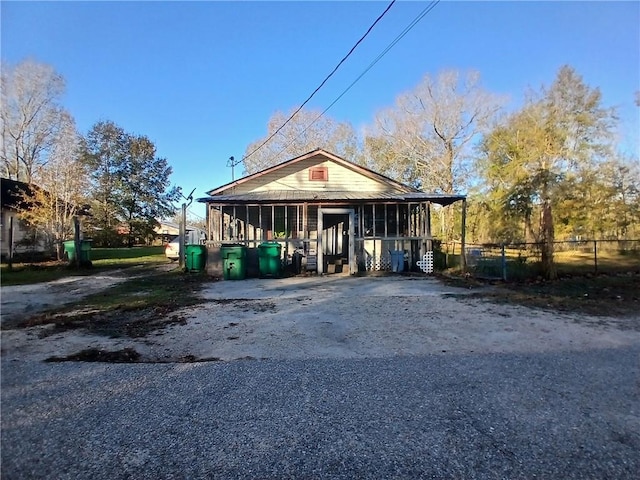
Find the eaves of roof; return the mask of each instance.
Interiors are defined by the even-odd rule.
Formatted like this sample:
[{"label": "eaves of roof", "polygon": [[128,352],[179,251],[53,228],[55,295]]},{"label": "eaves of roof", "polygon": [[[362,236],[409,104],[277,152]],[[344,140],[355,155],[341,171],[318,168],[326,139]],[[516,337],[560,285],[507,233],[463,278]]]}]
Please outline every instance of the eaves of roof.
[{"label": "eaves of roof", "polygon": [[216,195],[197,199],[202,203],[229,204],[246,204],[293,203],[307,202],[311,203],[328,202],[420,202],[428,201],[442,205],[448,205],[467,198],[463,195],[451,195],[417,192],[377,192],[357,191],[353,192],[337,191],[312,191],[290,190],[280,190],[276,191],[264,191],[225,195]]}]

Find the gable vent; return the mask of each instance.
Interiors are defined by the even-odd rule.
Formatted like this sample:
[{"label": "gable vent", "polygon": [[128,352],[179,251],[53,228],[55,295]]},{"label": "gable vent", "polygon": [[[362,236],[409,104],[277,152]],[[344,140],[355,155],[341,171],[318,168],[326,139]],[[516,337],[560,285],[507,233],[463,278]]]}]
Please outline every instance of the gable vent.
[{"label": "gable vent", "polygon": [[309,169],[309,181],[322,181],[324,182],[328,181],[328,167],[313,167]]}]

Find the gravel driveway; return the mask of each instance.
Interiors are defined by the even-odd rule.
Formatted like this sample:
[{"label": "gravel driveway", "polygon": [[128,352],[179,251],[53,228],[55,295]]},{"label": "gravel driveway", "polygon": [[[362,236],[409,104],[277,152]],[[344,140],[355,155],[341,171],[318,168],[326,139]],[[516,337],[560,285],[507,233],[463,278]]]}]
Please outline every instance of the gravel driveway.
[{"label": "gravel driveway", "polygon": [[[213,283],[202,293],[209,301],[203,307],[183,311],[187,324],[170,327],[161,335],[134,341],[93,338],[77,334],[39,338],[35,332],[11,331],[2,333],[2,478],[597,478],[638,478],[640,442],[640,334],[583,318],[484,302],[430,278],[391,277],[381,278],[318,277],[314,278]],[[89,345],[138,348],[146,361],[167,363],[118,364],[41,362],[51,354],[68,354]],[[187,353],[195,359],[217,358],[222,361],[171,363]]]}]

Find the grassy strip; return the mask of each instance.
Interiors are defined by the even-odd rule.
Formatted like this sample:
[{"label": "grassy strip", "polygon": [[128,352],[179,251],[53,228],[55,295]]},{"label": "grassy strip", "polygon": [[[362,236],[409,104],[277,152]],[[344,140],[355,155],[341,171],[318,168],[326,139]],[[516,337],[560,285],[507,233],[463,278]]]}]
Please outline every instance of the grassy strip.
[{"label": "grassy strip", "polygon": [[91,333],[114,337],[142,337],[155,330],[161,329],[171,324],[184,323],[184,319],[172,313],[183,307],[199,304],[203,301],[197,294],[204,282],[211,279],[205,275],[184,274],[177,269],[169,272],[158,272],[152,269],[138,272],[136,276],[105,290],[88,296],[77,302],[65,305],[14,325],[6,325],[6,328],[21,328],[52,324],[56,327],[45,334],[52,334],[71,329],[83,329]]},{"label": "grassy strip", "polygon": [[469,297],[484,298],[496,303],[520,305],[533,308],[566,313],[579,313],[593,316],[606,317],[629,318],[628,328],[640,329],[640,274],[626,273],[625,274],[609,275],[602,274],[598,275],[566,276],[554,281],[536,280],[503,283],[499,281],[490,282],[495,287],[489,290],[482,289],[489,284],[471,277],[453,276],[441,276],[443,281],[452,286],[477,290],[471,295],[455,295],[462,299]]},{"label": "grassy strip", "polygon": [[75,269],[66,262],[59,262],[55,261],[30,264],[22,263],[14,263],[11,271],[7,264],[1,264],[0,269],[0,282],[2,286],[31,284],[51,281],[70,276],[83,276],[110,269],[123,268],[140,265],[150,265],[167,263],[162,246],[152,247],[117,248],[104,249],[93,249],[89,252],[92,263],[92,268]]},{"label": "grassy strip", "polygon": [[138,246],[140,247],[124,248],[91,248],[90,255],[92,262],[99,260],[119,260],[145,258],[158,256],[162,256],[164,253],[164,246]]},{"label": "grassy strip", "polygon": [[71,270],[66,262],[45,262],[36,264],[21,264],[23,263],[14,264],[11,271],[6,263],[0,266],[0,284],[3,286],[20,285],[32,284],[50,281],[73,275],[86,275],[90,273],[88,270]]},{"label": "grassy strip", "polygon": [[570,313],[575,312],[598,316],[637,316],[640,309],[640,275],[635,274],[624,274],[620,275],[574,276],[562,278],[552,282],[538,281],[520,284],[509,284],[505,286],[514,302],[533,307]]},{"label": "grassy strip", "polygon": [[169,272],[153,273],[148,272],[129,279],[108,289],[84,298],[79,304],[84,308],[94,309],[105,312],[117,309],[124,311],[152,308],[161,309],[165,307],[180,306],[185,306],[193,304],[192,292],[199,287],[205,277],[200,275],[187,275],[176,269]]}]

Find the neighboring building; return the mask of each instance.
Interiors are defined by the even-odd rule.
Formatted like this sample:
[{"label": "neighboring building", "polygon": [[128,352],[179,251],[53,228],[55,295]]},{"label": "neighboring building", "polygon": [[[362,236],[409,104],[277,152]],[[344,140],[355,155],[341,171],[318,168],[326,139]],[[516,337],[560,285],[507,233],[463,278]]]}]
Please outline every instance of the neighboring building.
[{"label": "neighboring building", "polygon": [[[0,190],[1,196],[0,223],[0,254],[3,259],[9,257],[10,247],[10,241],[12,240],[14,254],[19,253],[34,252],[41,253],[45,251],[44,243],[34,238],[34,233],[25,222],[19,219],[18,214],[19,209],[24,205],[23,196],[31,193],[31,187],[26,183],[4,178],[0,178],[1,183]],[[13,225],[13,238],[11,239],[10,229]]]},{"label": "neighboring building", "polygon": [[[161,238],[162,243],[165,244],[176,238],[180,232],[180,228],[177,223],[161,220],[159,226],[154,229],[155,233]],[[187,244],[204,244],[206,240],[206,232],[198,227],[187,225],[185,231],[187,238],[185,242]]]},{"label": "neighboring building", "polygon": [[294,253],[302,254],[307,271],[322,273],[355,273],[359,271],[392,270],[392,258],[401,254],[410,270],[418,270],[417,262],[426,258],[432,249],[430,215],[432,203],[446,206],[458,201],[463,201],[463,213],[466,208],[466,197],[462,195],[445,195],[425,193],[343,159],[324,150],[318,149],[257,173],[245,177],[209,191],[208,197],[197,200],[207,204],[207,231],[209,259],[207,268],[210,274],[221,275],[220,247],[226,243],[242,243],[252,250],[265,241],[275,241],[281,244],[283,261],[290,264]]}]

